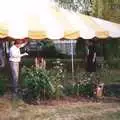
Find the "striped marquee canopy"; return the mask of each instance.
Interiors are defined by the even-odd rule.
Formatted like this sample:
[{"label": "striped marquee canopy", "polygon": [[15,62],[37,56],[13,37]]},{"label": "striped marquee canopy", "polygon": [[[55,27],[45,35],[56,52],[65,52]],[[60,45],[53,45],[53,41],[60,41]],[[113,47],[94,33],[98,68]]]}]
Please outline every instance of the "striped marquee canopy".
[{"label": "striped marquee canopy", "polygon": [[56,5],[52,5],[46,0],[44,0],[48,2],[39,2],[42,0],[0,0],[0,38],[10,37],[18,39],[22,39],[23,38],[28,37],[32,39],[46,39],[44,38],[53,39],[59,39],[63,38],[70,39],[75,39],[80,37],[86,39],[90,39],[96,37],[100,38],[104,38],[111,37],[116,38],[120,37],[120,24],[115,23],[107,21],[97,18],[77,13],[61,8],[54,6]]}]

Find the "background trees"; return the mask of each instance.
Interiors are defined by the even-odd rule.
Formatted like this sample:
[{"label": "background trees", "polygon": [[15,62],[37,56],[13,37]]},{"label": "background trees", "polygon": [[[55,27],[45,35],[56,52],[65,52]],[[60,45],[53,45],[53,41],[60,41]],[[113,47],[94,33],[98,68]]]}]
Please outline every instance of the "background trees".
[{"label": "background trees", "polygon": [[[59,5],[60,6],[61,6],[68,9],[72,10],[89,15],[100,18],[114,22],[119,23],[120,23],[120,0],[55,0]],[[114,58],[118,58],[120,56],[119,47],[120,49],[120,44],[119,39],[115,39],[109,38],[110,39],[105,42],[104,41],[100,42],[101,45],[100,46],[104,53],[103,54],[105,59],[110,60],[108,59]],[[77,46],[81,46],[80,45],[78,45],[79,43],[80,44],[80,41],[77,45]],[[80,48],[78,51],[81,51],[81,47]]]},{"label": "background trees", "polygon": [[94,16],[106,19],[107,20],[109,20],[115,22],[120,23],[120,0],[92,0],[92,12],[93,16]]},{"label": "background trees", "polygon": [[90,0],[55,0],[58,4],[59,6],[72,10],[84,13],[89,14],[91,11],[91,5],[92,1]]}]

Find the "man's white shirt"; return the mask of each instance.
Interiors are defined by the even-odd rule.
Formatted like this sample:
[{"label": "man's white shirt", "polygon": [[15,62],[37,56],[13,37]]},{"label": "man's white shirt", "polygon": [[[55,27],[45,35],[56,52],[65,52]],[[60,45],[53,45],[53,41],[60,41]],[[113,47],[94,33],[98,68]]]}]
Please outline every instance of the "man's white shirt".
[{"label": "man's white shirt", "polygon": [[21,61],[21,57],[24,55],[20,54],[20,48],[18,48],[14,45],[10,48],[9,55],[9,61],[16,62],[20,62]]}]

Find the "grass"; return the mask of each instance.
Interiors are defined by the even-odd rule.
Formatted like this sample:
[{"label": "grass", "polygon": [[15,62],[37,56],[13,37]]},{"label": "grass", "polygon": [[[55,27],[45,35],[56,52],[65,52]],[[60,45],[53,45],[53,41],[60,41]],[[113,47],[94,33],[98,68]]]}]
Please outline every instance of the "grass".
[{"label": "grass", "polygon": [[4,97],[3,97],[1,98],[0,99],[0,120],[120,120],[120,106],[119,102],[114,101],[110,102],[98,102],[98,103],[90,101],[89,102],[83,101],[85,102],[79,101],[81,100],[75,102],[61,101],[55,101],[51,104],[49,100],[48,104],[32,105],[27,104],[20,100],[16,101],[12,101]]}]

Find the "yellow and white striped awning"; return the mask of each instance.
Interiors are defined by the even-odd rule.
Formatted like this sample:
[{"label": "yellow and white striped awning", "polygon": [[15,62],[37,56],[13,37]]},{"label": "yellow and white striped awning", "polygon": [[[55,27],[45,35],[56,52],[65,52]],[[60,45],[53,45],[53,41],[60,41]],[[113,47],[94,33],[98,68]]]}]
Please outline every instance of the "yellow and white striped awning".
[{"label": "yellow and white striped awning", "polygon": [[8,37],[17,38],[23,38],[28,37],[32,39],[45,39],[43,38],[56,39],[64,38],[71,39],[75,39],[81,37],[85,39],[90,39],[94,37],[103,38],[111,37],[116,38],[120,37],[120,24],[115,23],[107,21],[97,18],[77,13],[67,10],[53,6],[49,5],[44,2],[41,3],[41,0],[0,0],[0,38]]}]

